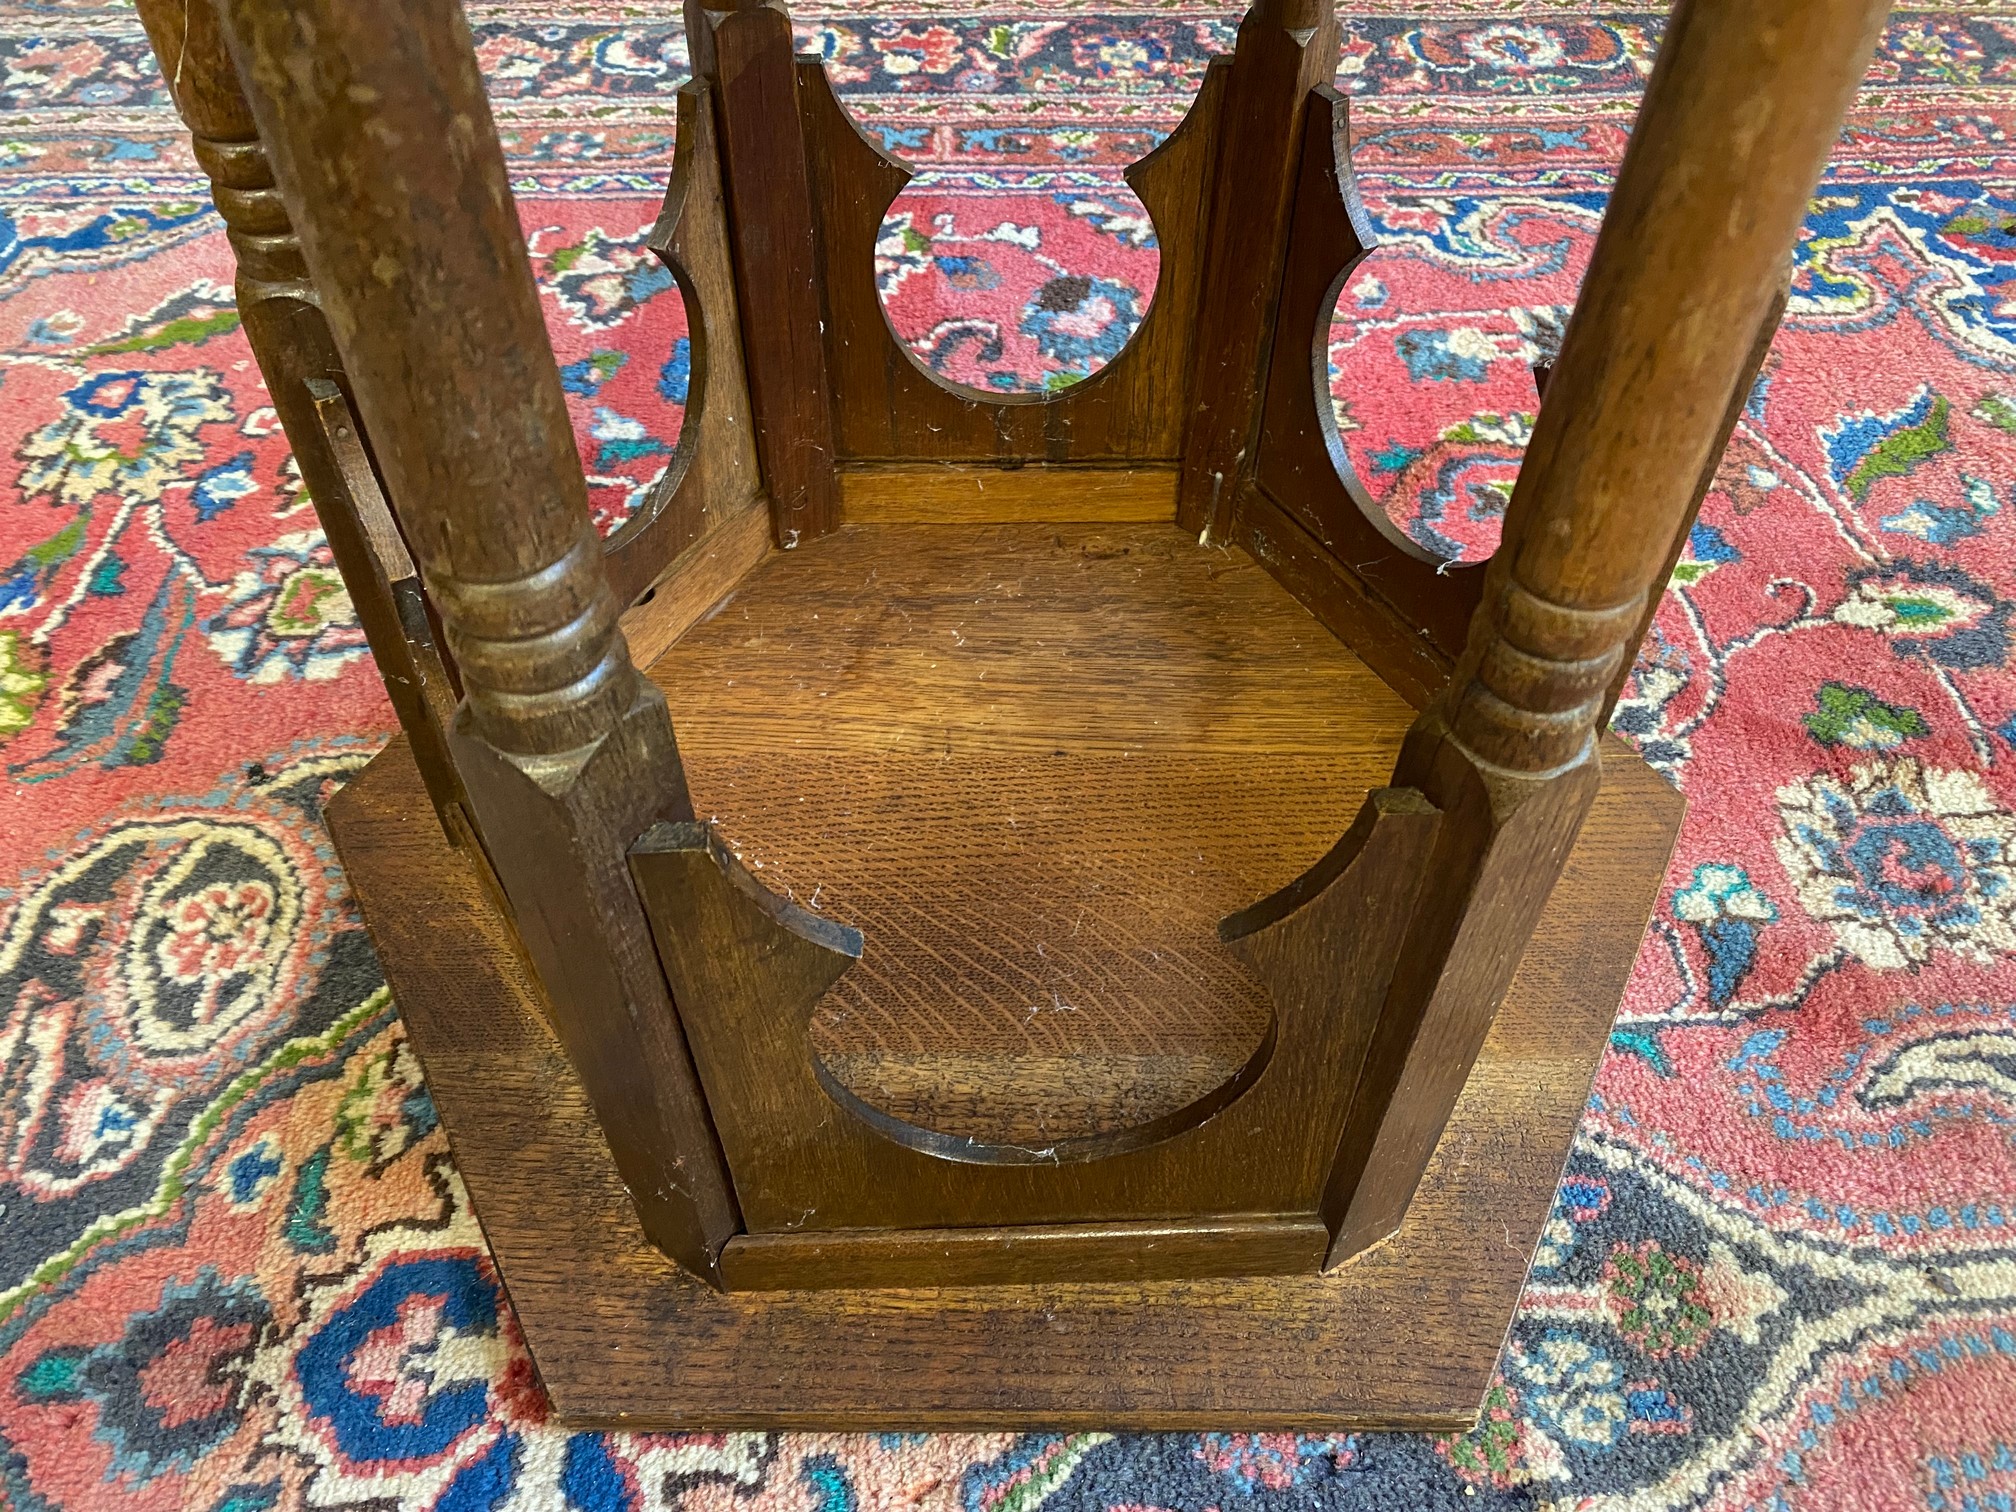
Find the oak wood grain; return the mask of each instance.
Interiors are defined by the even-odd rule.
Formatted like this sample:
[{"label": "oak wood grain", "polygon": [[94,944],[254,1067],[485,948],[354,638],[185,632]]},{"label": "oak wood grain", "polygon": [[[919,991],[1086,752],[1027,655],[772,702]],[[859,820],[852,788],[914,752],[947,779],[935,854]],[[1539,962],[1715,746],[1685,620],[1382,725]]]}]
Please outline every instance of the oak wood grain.
[{"label": "oak wood grain", "polygon": [[1678,797],[1636,759],[1619,752],[1444,1133],[1405,1225],[1389,1242],[1328,1273],[1237,1279],[720,1294],[683,1272],[646,1240],[571,1068],[534,1008],[537,990],[465,861],[424,817],[427,798],[398,741],[333,800],[328,818],[521,1326],[560,1420],[572,1427],[733,1428],[1461,1429],[1474,1420],[1661,876],[1678,814]]},{"label": "oak wood grain", "polygon": [[[1320,1123],[1324,1097],[1341,1097],[1318,1060],[1287,1054],[1217,1121],[1266,1130],[1267,1159],[1229,1165],[1188,1158],[1216,1138],[1212,1122],[1147,1150],[1131,1146],[1198,1121],[1269,1045],[1275,1015],[1258,981],[1217,936],[1217,918],[1287,882],[1329,850],[1395,747],[1411,711],[1241,552],[1201,547],[1168,525],[855,527],[767,562],[650,669],[680,706],[681,750],[695,802],[767,888],[864,932],[866,953],[811,1015],[811,1064],[790,1034],[769,1049],[774,1075],[751,1065],[711,1095],[758,1106],[779,1157],[730,1159],[751,1228],[892,1226],[1158,1216],[1177,1212],[1313,1210],[1328,1152],[1313,1155],[1279,1101]],[[904,1131],[856,1115],[809,1135],[833,1101],[817,1073]],[[719,1037],[743,1052],[780,1026],[767,1023]]]},{"label": "oak wood grain", "polygon": [[415,752],[441,815],[447,815],[467,797],[445,746],[445,717],[433,673],[446,672],[423,608],[416,624],[411,599],[417,578],[395,591],[404,542],[367,515],[374,500],[383,512],[382,493],[353,414],[346,421],[352,437],[337,437],[323,419],[331,395],[347,410],[342,363],[286,206],[282,201],[214,7],[185,0],[145,0],[138,12],[226,228],[236,266],[234,294],[240,320],[300,468],[309,498],[400,721],[412,733]]},{"label": "oak wood grain", "polygon": [[772,504],[776,542],[787,549],[825,534],[838,522],[832,383],[828,371],[821,292],[827,274],[818,245],[810,167],[796,103],[797,74],[790,17],[781,0],[698,0],[685,8],[697,74],[711,85],[726,182],[741,321],[742,351],[763,481]]},{"label": "oak wood grain", "polygon": [[1252,483],[1262,497],[1289,515],[1324,548],[1351,592],[1380,605],[1439,658],[1450,662],[1461,653],[1481,591],[1484,565],[1439,562],[1392,524],[1356,475],[1336,426],[1329,379],[1329,338],[1337,298],[1353,270],[1377,241],[1351,175],[1349,102],[1325,83],[1312,91],[1302,126],[1302,143],[1275,322],[1275,336],[1262,393],[1260,426],[1252,466]]},{"label": "oak wood grain", "polygon": [[[1509,1295],[1510,1267],[1462,1248],[1486,1192],[1530,1240],[1571,1115],[1677,823],[1678,803],[1598,730],[1759,357],[1783,258],[1882,12],[1875,0],[1757,0],[1740,18],[1700,0],[1676,9],[1491,567],[1434,572],[1342,479],[1316,380],[1327,307],[1365,237],[1351,197],[1330,0],[1258,0],[1179,133],[1133,175],[1164,236],[1165,281],[1136,340],[1106,372],[1051,398],[953,394],[896,343],[861,266],[904,171],[852,128],[818,67],[794,61],[783,0],[688,0],[697,83],[682,92],[682,164],[658,230],[725,391],[612,555],[596,537],[472,44],[455,0],[222,0],[223,33],[247,93],[214,68],[179,93],[227,219],[294,442],[344,460],[334,520],[371,613],[448,647],[409,720],[467,797],[421,826],[411,761],[390,752],[331,810],[451,1128],[516,1289],[558,1276],[650,1335],[676,1377],[629,1376],[675,1422],[697,1411],[789,1421],[776,1382],[852,1418],[908,1385],[929,1417],[1062,1411],[1051,1347],[1125,1420],[1159,1421],[1224,1403],[1212,1378],[1290,1330],[1300,1347],[1259,1414],[1430,1421],[1487,1358],[1437,1296]],[[987,474],[929,479],[919,524],[841,524],[840,463],[1052,465],[992,524]],[[1403,1270],[1456,1373],[1393,1356],[1391,1265],[1425,1226],[1443,1268]],[[1420,716],[1224,540],[1233,525],[1414,699],[1461,644],[1454,671]],[[1042,511],[1145,509],[1132,481],[1180,453],[1179,520],[1040,523]],[[893,1289],[723,1301],[697,1284],[825,1282],[852,1262]],[[540,1322],[576,1402],[626,1380],[604,1337],[591,1367]],[[182,70],[203,26],[150,0],[148,27]],[[501,1008],[479,1043],[427,999],[470,991]],[[1445,1139],[1478,1098],[1493,1189]],[[1323,1231],[1330,1274],[1182,1283],[1171,1276],[1313,1264]],[[927,1336],[889,1320],[898,1281],[928,1281]],[[851,1326],[885,1345],[872,1381],[831,1355]],[[780,553],[762,558],[736,530],[768,491]],[[634,622],[673,644],[634,660],[617,615],[657,601]],[[1549,1048],[1493,1062],[1508,1017]],[[1327,1340],[1360,1378],[1318,1383]],[[696,779],[690,792],[667,701],[677,701]],[[1534,982],[1558,1017],[1535,1029]]]},{"label": "oak wood grain", "polygon": [[1254,1217],[1211,1221],[937,1229],[914,1231],[881,1229],[744,1235],[730,1241],[723,1254],[722,1271],[731,1291],[782,1291],[1025,1285],[1068,1279],[1084,1282],[1152,1280],[1307,1273],[1318,1266],[1331,1236],[1317,1217]]},{"label": "oak wood grain", "polygon": [[618,621],[629,647],[633,662],[640,670],[648,668],[699,619],[721,604],[773,548],[768,502],[759,494],[746,500],[736,512],[723,515],[709,531],[686,548]]},{"label": "oak wood grain", "polygon": [[624,860],[624,849],[651,822],[691,818],[664,698],[633,669],[591,519],[573,431],[467,22],[455,0],[230,0],[218,13],[375,457],[442,625],[463,692],[448,744],[475,823],[577,1071],[590,1090],[626,1182],[655,1241],[704,1275],[739,1219],[686,1048]]},{"label": "oak wood grain", "polygon": [[1233,516],[1232,541],[1259,562],[1300,602],[1400,695],[1416,708],[1424,707],[1446,682],[1453,662],[1425,630],[1409,621],[1250,479],[1243,488]]},{"label": "oak wood grain", "polygon": [[1128,523],[1174,522],[1177,473],[1173,467],[1119,467],[1031,465],[1008,467],[950,463],[914,464],[852,464],[841,469],[842,518],[849,524]]},{"label": "oak wood grain", "polygon": [[1507,513],[1503,543],[1485,571],[1481,601],[1450,682],[1409,733],[1392,781],[1417,788],[1444,812],[1433,865],[1436,882],[1415,917],[1366,1066],[1340,1179],[1353,1189],[1332,1255],[1374,1243],[1398,1225],[1549,887],[1600,784],[1600,725],[1718,449],[1723,446],[1812,193],[1888,10],[1883,0],[1754,0],[1738,14],[1710,0],[1683,0],[1673,11]]},{"label": "oak wood grain", "polygon": [[1258,416],[1257,396],[1276,336],[1275,311],[1309,96],[1315,85],[1330,83],[1337,65],[1339,36],[1333,0],[1256,0],[1240,23],[1237,46],[1229,69],[1206,220],[1204,281],[1197,314],[1195,395],[1183,437],[1179,519],[1187,529],[1223,539],[1243,480],[1251,471]]}]

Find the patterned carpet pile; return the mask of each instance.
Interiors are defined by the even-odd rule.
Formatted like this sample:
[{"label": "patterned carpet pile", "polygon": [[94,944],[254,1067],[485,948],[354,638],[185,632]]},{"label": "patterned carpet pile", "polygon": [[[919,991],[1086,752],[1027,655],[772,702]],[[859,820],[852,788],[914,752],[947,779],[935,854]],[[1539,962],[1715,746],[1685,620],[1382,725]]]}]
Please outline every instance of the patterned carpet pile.
[{"label": "patterned carpet pile", "polygon": [[[1619,713],[1619,727],[1692,798],[1691,814],[1480,1427],[1464,1436],[601,1436],[553,1427],[318,816],[324,800],[387,738],[392,719],[232,310],[229,253],[130,9],[106,0],[11,0],[0,8],[0,1146],[0,1502],[24,1512],[258,1512],[270,1508],[1031,1512],[1284,1512],[1290,1508],[2009,1508],[2016,1493],[2016,412],[2016,15],[2006,0],[1897,11],[1806,228],[1790,310]],[[1359,472],[1415,537],[1451,555],[1488,553],[1536,404],[1530,370],[1571,304],[1663,17],[1494,0],[1381,0],[1349,17],[1337,78],[1354,99],[1359,173],[1385,243],[1345,291],[1332,335],[1339,410]],[[1237,14],[1201,0],[1018,0],[1011,14],[943,0],[884,1],[799,19],[865,126],[931,175],[893,207],[877,269],[899,330],[948,379],[1004,391],[1068,384],[1116,352],[1153,295],[1155,233],[1118,175],[1175,124]],[[672,449],[688,374],[678,293],[641,245],[665,173],[685,43],[669,12],[594,0],[499,0],[474,16],[600,515],[620,519]]]}]

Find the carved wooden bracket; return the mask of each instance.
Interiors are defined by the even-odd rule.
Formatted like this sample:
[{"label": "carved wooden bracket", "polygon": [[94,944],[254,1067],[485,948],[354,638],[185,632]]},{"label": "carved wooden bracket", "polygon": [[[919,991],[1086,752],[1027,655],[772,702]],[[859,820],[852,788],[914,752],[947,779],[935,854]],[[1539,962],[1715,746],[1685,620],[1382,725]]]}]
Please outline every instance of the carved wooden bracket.
[{"label": "carved wooden bracket", "polygon": [[[1153,1123],[1039,1148],[978,1143],[903,1124],[855,1097],[819,1064],[809,1032],[814,1003],[865,948],[860,935],[767,892],[703,824],[658,825],[629,856],[714,1114],[749,1233],[730,1243],[721,1263],[730,1286],[846,1285],[854,1255],[891,1285],[940,1275],[941,1246],[866,1237],[985,1227],[959,1251],[960,1272],[975,1280],[1081,1275],[1086,1265],[1141,1275],[1140,1238],[1174,1212],[1271,1215],[1160,1255],[1181,1274],[1239,1274],[1315,1264],[1331,1244],[1320,1218],[1357,1077],[1420,888],[1440,817],[1417,793],[1390,789],[1371,795],[1353,829],[1301,880],[1223,927],[1274,990],[1275,1020],[1246,1065],[1195,1103]],[[1097,1223],[1101,1236],[1065,1243],[1032,1230],[1064,1223]]]}]

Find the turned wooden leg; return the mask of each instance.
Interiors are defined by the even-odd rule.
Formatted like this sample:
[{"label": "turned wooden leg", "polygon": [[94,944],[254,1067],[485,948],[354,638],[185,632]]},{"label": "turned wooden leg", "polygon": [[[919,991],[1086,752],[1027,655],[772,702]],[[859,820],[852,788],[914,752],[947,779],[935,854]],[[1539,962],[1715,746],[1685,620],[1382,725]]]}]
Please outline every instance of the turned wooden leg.
[{"label": "turned wooden leg", "polygon": [[[1882,0],[1770,0],[1738,8],[1721,0],[1682,0],[1672,19],[1541,414],[1462,655],[1447,685],[1411,728],[1392,780],[1441,811],[1426,878],[1362,1063],[1337,1072],[1357,1079],[1352,1108],[1323,1199],[1332,1265],[1389,1235],[1399,1226],[1602,781],[1597,740],[1783,310],[1786,265],[1810,195],[1888,10]],[[1336,853],[1256,911],[1272,921],[1250,938],[1240,917],[1225,921],[1280,1003],[1324,993],[1348,1001],[1334,952],[1316,947]]]},{"label": "turned wooden leg", "polygon": [[[454,706],[446,675],[425,630],[405,623],[389,583],[405,553],[395,528],[374,532],[364,515],[378,494],[360,445],[351,467],[331,444],[311,383],[336,384],[335,407],[345,407],[342,364],[229,54],[211,0],[139,0],[139,12],[178,112],[192,134],[195,157],[209,179],[237,261],[235,291],[240,318],[302,472],[303,481],[435,806],[449,821],[465,797],[448,752],[445,713]],[[371,500],[358,499],[359,488],[369,488]]]},{"label": "turned wooden leg", "polygon": [[581,1076],[650,1237],[690,1269],[707,1276],[739,1219],[691,1063],[624,860],[629,842],[655,822],[692,818],[664,699],[633,670],[592,526],[572,430],[469,33],[456,0],[228,0],[222,11],[234,56],[370,437],[460,672],[464,696],[452,737],[455,760],[571,1061]]},{"label": "turned wooden leg", "polygon": [[1332,1193],[1348,1193],[1331,1258],[1359,1251],[1397,1228],[1597,788],[1599,723],[1643,626],[1683,520],[1725,434],[1733,400],[1839,124],[1870,57],[1888,6],[1881,0],[1685,0],[1674,10],[1519,481],[1466,650],[1445,692],[1415,725],[1396,768],[1395,786],[1414,786],[1444,811],[1426,903],[1418,910],[1368,1056]]},{"label": "turned wooden leg", "polygon": [[1773,294],[1729,395],[1726,409],[1692,492],[1671,537],[1664,560],[1646,597],[1638,624],[1630,640],[1631,649],[1617,669],[1597,722],[1598,730],[1609,728],[1611,716],[1628,680],[1637,651],[1650,631],[1665,589],[1687,544],[1701,507],[1712,485],[1779,327],[1788,300],[1791,269],[1789,262],[1781,271]]}]

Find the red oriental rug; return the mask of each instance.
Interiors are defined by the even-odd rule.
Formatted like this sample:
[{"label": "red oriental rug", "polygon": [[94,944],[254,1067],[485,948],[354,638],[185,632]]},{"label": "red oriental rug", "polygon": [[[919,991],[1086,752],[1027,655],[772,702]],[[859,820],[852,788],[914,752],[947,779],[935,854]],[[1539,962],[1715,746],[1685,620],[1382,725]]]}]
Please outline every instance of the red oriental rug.
[{"label": "red oriental rug", "polygon": [[[0,928],[0,1502],[22,1510],[723,1508],[781,1512],[1504,1507],[2006,1509],[2016,1495],[2016,732],[2016,9],[2006,0],[1898,11],[1808,222],[1789,313],[1619,713],[1619,726],[1693,801],[1689,820],[1480,1427],[1462,1437],[569,1435],[551,1424],[318,816],[324,799],[386,739],[392,719],[232,310],[230,256],[130,10],[101,0],[10,0],[0,18]],[[1415,538],[1449,555],[1487,553],[1536,407],[1531,372],[1571,304],[1663,17],[1481,0],[1382,0],[1349,18],[1337,78],[1353,96],[1363,191],[1385,241],[1345,291],[1333,337],[1336,390],[1354,466]],[[1153,297],[1155,232],[1119,175],[1172,127],[1237,20],[1231,5],[1143,0],[1115,13],[1041,0],[999,14],[934,0],[800,17],[865,127],[930,174],[892,209],[877,273],[899,329],[948,378],[1007,391],[1067,384],[1113,355]],[[686,45],[672,20],[599,0],[503,0],[474,15],[600,514],[620,519],[672,449],[688,379],[679,296],[641,243],[662,183]]]}]

